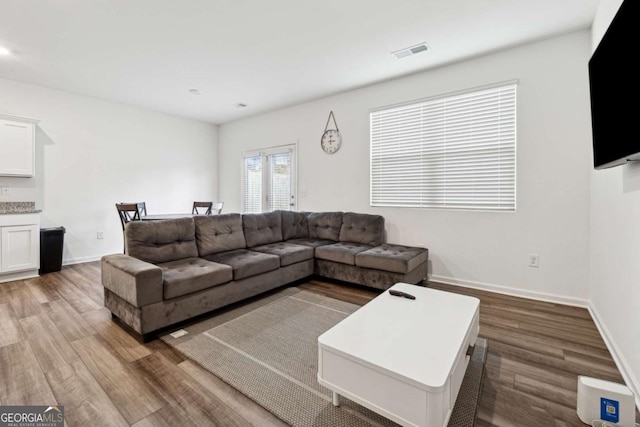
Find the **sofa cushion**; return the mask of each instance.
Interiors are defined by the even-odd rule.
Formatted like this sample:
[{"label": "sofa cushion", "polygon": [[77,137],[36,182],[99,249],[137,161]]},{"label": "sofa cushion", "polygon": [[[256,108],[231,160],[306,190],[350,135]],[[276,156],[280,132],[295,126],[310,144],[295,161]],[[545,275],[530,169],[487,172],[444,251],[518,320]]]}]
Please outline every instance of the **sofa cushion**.
[{"label": "sofa cushion", "polygon": [[299,238],[309,238],[309,230],[308,226],[307,215],[303,212],[285,211],[281,211],[282,235],[283,233],[282,240],[287,240]]},{"label": "sofa cushion", "polygon": [[273,211],[273,212],[254,214],[246,214],[242,215],[242,219],[245,239],[248,248],[261,245],[282,241],[282,232],[280,211]]},{"label": "sofa cushion", "polygon": [[207,216],[194,216],[196,239],[199,255],[203,256],[226,251],[246,248],[246,244],[241,215],[236,213]]},{"label": "sofa cushion", "polygon": [[301,239],[293,239],[286,241],[289,243],[300,245],[308,246],[314,248],[325,245],[335,244],[336,242],[332,240],[321,239],[309,238],[303,238]]},{"label": "sofa cushion", "polygon": [[307,246],[299,245],[287,242],[279,242],[255,247],[250,250],[276,255],[280,257],[280,265],[282,267],[306,260],[312,259],[314,255],[314,248]]},{"label": "sofa cushion", "polygon": [[155,221],[133,221],[126,224],[125,231],[126,253],[131,256],[154,264],[198,256],[198,251],[196,243],[194,222],[193,218],[180,218],[171,220]]},{"label": "sofa cushion", "polygon": [[344,242],[340,242],[329,245],[321,246],[315,249],[315,257],[318,259],[322,259],[350,265],[355,265],[355,258],[358,253],[369,250],[372,246],[363,244]]},{"label": "sofa cushion", "polygon": [[360,243],[375,246],[383,243],[384,237],[384,217],[377,215],[363,214],[348,212],[343,214],[343,219],[339,237],[340,242],[347,242]]},{"label": "sofa cushion", "polygon": [[339,241],[340,230],[342,225],[342,220],[343,212],[321,212],[319,213],[308,213],[307,218],[309,229],[309,238],[332,240],[336,242]]},{"label": "sofa cushion", "polygon": [[233,277],[232,269],[230,266],[208,261],[201,258],[187,258],[179,260],[157,264],[163,270],[163,278],[164,300],[181,296],[205,289],[231,281]]},{"label": "sofa cushion", "polygon": [[278,256],[245,249],[239,249],[237,250],[214,254],[204,257],[206,260],[228,265],[232,267],[233,271],[233,279],[238,280],[274,270],[280,268],[280,259]]},{"label": "sofa cushion", "polygon": [[356,254],[356,266],[400,273],[407,273],[428,260],[428,250],[424,248],[406,246],[390,244],[383,244],[366,251]]}]

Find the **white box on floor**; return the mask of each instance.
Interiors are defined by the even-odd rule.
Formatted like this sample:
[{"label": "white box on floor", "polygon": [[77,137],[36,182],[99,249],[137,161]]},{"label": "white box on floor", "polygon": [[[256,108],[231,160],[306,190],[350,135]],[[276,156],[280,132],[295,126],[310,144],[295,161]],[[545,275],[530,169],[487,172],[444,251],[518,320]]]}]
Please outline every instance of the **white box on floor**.
[{"label": "white box on floor", "polygon": [[578,376],[577,403],[577,414],[581,421],[589,425],[595,420],[603,420],[618,426],[625,427],[635,427],[635,405],[634,396],[631,390],[626,385],[584,376]]}]

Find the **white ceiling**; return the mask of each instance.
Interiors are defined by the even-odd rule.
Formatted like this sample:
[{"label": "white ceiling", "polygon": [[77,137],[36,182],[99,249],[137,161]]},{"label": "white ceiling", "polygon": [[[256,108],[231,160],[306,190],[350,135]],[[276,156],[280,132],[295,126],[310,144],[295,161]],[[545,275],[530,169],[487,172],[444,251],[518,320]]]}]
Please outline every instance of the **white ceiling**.
[{"label": "white ceiling", "polygon": [[[171,114],[218,124],[423,70],[527,42],[591,27],[598,0],[296,0],[0,0],[0,45],[10,49],[14,54],[0,57],[0,77],[7,78],[138,106]],[[390,52],[426,41],[431,51],[397,60]],[[196,87],[202,95],[191,95],[188,90]],[[239,102],[249,105],[244,109],[233,108]]]}]

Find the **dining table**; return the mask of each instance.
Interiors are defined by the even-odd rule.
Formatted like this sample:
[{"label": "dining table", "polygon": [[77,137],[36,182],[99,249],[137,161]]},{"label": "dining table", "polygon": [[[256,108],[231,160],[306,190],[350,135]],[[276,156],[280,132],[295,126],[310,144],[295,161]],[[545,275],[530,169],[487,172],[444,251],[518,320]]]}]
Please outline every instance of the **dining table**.
[{"label": "dining table", "polygon": [[186,218],[191,218],[199,215],[196,214],[188,213],[169,213],[165,214],[154,214],[141,216],[139,220],[146,221],[167,220],[171,219]]}]

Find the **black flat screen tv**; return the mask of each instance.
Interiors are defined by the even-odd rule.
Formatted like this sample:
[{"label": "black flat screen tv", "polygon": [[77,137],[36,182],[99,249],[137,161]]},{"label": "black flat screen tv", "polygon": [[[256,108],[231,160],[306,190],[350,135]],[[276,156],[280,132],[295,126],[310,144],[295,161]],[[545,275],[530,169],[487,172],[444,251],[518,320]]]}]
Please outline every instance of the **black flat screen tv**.
[{"label": "black flat screen tv", "polygon": [[621,165],[631,161],[640,160],[640,102],[638,86],[640,82],[640,68],[637,64],[640,52],[635,45],[640,39],[640,17],[638,13],[640,0],[625,0],[622,4],[591,58],[589,62],[589,75],[593,140],[594,168],[601,169]]}]

